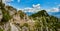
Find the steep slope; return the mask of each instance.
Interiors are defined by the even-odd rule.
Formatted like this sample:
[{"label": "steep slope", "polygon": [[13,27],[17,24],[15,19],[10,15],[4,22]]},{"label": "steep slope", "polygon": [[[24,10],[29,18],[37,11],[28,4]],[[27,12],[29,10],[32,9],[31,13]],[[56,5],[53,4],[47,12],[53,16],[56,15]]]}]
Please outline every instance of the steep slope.
[{"label": "steep slope", "polygon": [[[0,5],[1,9],[0,7],[0,17],[1,17],[0,20],[1,20],[0,23],[0,27],[1,29],[0,30],[3,31],[1,30],[6,31],[20,31],[20,27],[22,24],[23,27],[21,29],[23,28],[23,30],[25,25],[23,24],[27,23],[28,19],[28,16],[23,12],[21,10],[17,11],[14,7],[10,6],[5,6],[2,2],[1,4],[3,5]],[[3,16],[1,16],[1,15],[2,15]]]},{"label": "steep slope", "polygon": [[[60,25],[59,24],[60,22],[58,21],[58,18],[50,15],[45,10],[42,10],[34,14],[33,14],[30,17],[32,17],[32,19],[33,19],[39,22],[36,22],[38,25],[36,25],[38,27],[42,26],[43,29],[43,25],[45,28],[44,27],[45,31],[47,30],[48,31],[48,28],[51,29],[53,28],[53,31],[56,30],[57,31],[57,29],[59,29],[59,27]],[[38,24],[41,23],[41,25]],[[47,27],[49,27],[47,28]],[[38,28],[38,29],[40,29]],[[54,27],[55,26],[55,27]]]}]

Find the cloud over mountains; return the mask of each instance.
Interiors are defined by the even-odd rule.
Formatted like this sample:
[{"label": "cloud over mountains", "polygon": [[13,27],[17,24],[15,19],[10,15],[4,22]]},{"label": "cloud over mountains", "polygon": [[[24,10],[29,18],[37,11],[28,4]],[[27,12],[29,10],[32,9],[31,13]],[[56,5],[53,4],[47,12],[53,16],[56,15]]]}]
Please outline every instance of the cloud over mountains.
[{"label": "cloud over mountains", "polygon": [[[15,0],[3,0],[3,3],[7,3],[12,2]],[[17,2],[20,2],[20,0],[17,0]]]},{"label": "cloud over mountains", "polygon": [[37,12],[39,11],[41,7],[40,8],[40,4],[35,4],[37,5],[33,4],[32,7],[33,8],[28,7],[24,8],[24,11],[27,12],[34,12],[32,13]]}]

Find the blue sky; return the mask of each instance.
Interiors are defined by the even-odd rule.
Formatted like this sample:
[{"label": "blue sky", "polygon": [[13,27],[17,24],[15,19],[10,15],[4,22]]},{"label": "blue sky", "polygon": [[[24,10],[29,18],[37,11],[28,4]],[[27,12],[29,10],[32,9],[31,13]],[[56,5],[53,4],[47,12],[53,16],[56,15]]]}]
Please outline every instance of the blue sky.
[{"label": "blue sky", "polygon": [[54,7],[58,7],[56,6],[60,4],[60,0],[20,0],[18,3],[18,0],[14,0],[8,4],[12,5],[13,7],[20,8],[31,7],[32,7],[33,4],[40,4],[41,7],[45,9],[46,7],[46,9],[49,8]]},{"label": "blue sky", "polygon": [[[59,15],[60,11],[59,13],[60,8],[59,10],[60,4],[60,0],[6,0],[4,1],[6,2],[2,1],[8,5],[10,5],[19,10],[20,9],[22,9],[24,12],[24,10],[31,13],[38,11],[42,9],[45,9],[50,15],[54,15],[54,16],[59,17],[60,13]],[[28,14],[28,13],[27,12],[27,14]],[[55,15],[55,14],[56,14],[57,15]]]}]

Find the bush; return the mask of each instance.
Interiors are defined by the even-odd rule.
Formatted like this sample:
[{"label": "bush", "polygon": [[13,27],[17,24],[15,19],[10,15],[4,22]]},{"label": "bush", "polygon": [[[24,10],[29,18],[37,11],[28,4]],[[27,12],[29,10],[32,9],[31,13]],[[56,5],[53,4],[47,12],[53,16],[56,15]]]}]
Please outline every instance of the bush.
[{"label": "bush", "polygon": [[11,15],[10,17],[9,12],[4,9],[2,9],[3,18],[2,18],[1,22],[8,22],[9,20],[10,18],[11,20]]},{"label": "bush", "polygon": [[24,23],[23,27],[24,26],[28,27],[28,24],[27,23]]},{"label": "bush", "polygon": [[0,31],[4,31],[1,29],[0,27]]}]

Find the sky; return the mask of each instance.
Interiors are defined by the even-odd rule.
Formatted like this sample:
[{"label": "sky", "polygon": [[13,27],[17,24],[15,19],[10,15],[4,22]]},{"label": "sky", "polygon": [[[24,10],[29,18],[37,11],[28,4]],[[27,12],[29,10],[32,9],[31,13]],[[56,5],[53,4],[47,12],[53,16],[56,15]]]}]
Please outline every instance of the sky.
[{"label": "sky", "polygon": [[60,5],[60,0],[3,0],[3,4],[4,2],[7,6],[8,5],[12,6],[18,10],[21,10],[25,12],[30,15],[30,14],[35,13],[43,9],[47,11],[49,14],[50,15],[52,15],[60,18],[60,7],[59,9]]}]

